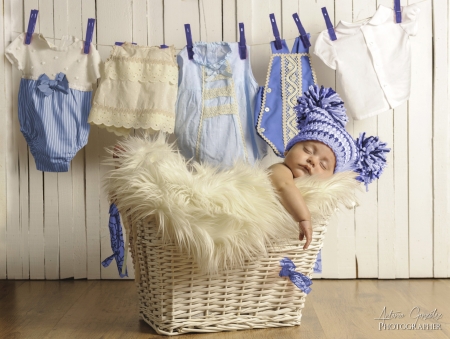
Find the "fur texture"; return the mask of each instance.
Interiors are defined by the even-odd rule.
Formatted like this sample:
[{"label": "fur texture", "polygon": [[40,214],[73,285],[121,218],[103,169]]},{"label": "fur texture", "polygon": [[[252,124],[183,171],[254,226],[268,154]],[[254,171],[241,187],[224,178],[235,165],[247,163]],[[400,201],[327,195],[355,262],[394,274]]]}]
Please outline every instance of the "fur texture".
[{"label": "fur texture", "polygon": [[[131,217],[131,223],[150,216],[154,217],[163,240],[174,243],[193,258],[204,272],[215,273],[219,268],[240,265],[246,260],[265,253],[273,240],[298,238],[298,225],[280,203],[268,177],[268,171],[259,165],[253,166],[243,163],[237,163],[232,169],[221,171],[211,166],[185,160],[173,145],[167,143],[165,134],[161,133],[154,136],[145,134],[140,137],[129,137],[118,143],[124,150],[116,160],[111,157],[103,161],[103,164],[118,167],[109,171],[104,179],[104,184],[110,201],[115,201],[124,218]],[[329,180],[324,181],[309,177],[296,179],[296,184],[303,195],[311,213],[313,225],[319,221],[329,217],[336,209],[339,202],[348,207],[354,207],[354,190],[359,184],[355,179],[357,174],[352,172],[337,173]],[[110,148],[106,150],[112,155],[114,149]]]}]

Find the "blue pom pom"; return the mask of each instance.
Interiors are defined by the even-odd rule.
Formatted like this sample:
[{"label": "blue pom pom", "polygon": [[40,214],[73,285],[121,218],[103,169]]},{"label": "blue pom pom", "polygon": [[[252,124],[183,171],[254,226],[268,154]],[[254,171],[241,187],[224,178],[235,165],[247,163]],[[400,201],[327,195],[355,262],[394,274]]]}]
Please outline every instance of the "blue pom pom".
[{"label": "blue pom pom", "polygon": [[325,88],[321,85],[320,89],[317,85],[311,85],[308,90],[304,94],[303,96],[298,98],[298,106],[294,106],[297,113],[297,120],[299,129],[306,124],[309,113],[315,111],[319,108],[326,111],[334,121],[338,123],[344,128],[348,120],[345,108],[344,103],[336,92],[330,88]]},{"label": "blue pom pom", "polygon": [[357,148],[358,156],[355,165],[355,171],[360,174],[356,179],[366,184],[366,191],[368,188],[368,184],[380,177],[386,165],[386,155],[390,150],[385,143],[380,141],[378,137],[371,136],[365,139],[365,132],[360,134],[359,138],[356,139],[355,143]]}]

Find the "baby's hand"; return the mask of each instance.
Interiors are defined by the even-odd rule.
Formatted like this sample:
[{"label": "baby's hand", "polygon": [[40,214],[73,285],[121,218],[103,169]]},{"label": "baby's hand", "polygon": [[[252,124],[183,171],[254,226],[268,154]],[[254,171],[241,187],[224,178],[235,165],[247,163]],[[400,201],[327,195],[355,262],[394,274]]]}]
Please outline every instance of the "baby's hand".
[{"label": "baby's hand", "polygon": [[299,224],[300,231],[299,240],[303,241],[305,234],[306,236],[306,242],[303,248],[304,250],[307,249],[312,240],[312,231],[311,222],[308,220],[303,220],[305,221],[300,221]]}]

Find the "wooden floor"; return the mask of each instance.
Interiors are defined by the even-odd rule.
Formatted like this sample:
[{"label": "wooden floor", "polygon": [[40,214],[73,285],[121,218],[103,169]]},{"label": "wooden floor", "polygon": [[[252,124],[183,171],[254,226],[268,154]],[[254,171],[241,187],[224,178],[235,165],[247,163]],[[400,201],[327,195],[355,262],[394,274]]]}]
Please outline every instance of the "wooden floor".
[{"label": "wooden floor", "polygon": [[[299,338],[305,339],[320,338],[338,339],[343,338],[434,338],[450,338],[450,279],[375,280],[361,279],[359,280],[314,280],[312,287],[313,291],[307,297],[301,325],[296,327],[204,334],[184,335],[179,338],[218,339],[256,338],[260,339]],[[84,338],[161,338],[146,323],[139,319],[137,294],[133,281],[106,281],[67,280],[63,281],[0,281],[0,338]],[[418,330],[379,330],[380,317],[385,306],[387,315],[392,311],[404,313],[404,319],[385,320],[385,324],[409,324],[417,322],[417,326],[427,324],[430,328],[437,323],[441,329]],[[431,314],[437,318],[424,320],[409,317],[413,307],[420,307],[420,315]]]}]

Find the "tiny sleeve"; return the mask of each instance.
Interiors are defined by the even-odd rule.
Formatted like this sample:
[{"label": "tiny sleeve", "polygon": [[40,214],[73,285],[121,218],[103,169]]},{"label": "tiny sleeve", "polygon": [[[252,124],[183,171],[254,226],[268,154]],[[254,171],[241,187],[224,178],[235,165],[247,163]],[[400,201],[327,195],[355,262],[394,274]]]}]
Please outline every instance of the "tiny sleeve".
[{"label": "tiny sleeve", "polygon": [[402,6],[402,21],[400,24],[401,26],[407,34],[411,36],[415,36],[417,34],[418,28],[418,18],[419,20],[420,9],[418,5],[414,4],[406,6]]},{"label": "tiny sleeve", "polygon": [[101,76],[101,72],[100,69],[102,61],[99,53],[95,48],[93,44],[91,44],[90,51],[88,58],[88,66],[89,78],[92,83],[96,82],[98,78],[102,77]]},{"label": "tiny sleeve", "polygon": [[26,65],[27,47],[24,42],[25,37],[25,33],[21,33],[20,35],[13,40],[5,50],[5,55],[12,65],[16,67],[20,70],[24,70]]},{"label": "tiny sleeve", "polygon": [[337,57],[335,49],[331,40],[328,35],[328,31],[322,31],[319,35],[316,41],[314,49],[314,54],[318,56],[327,66],[335,70],[336,68],[336,61]]}]

